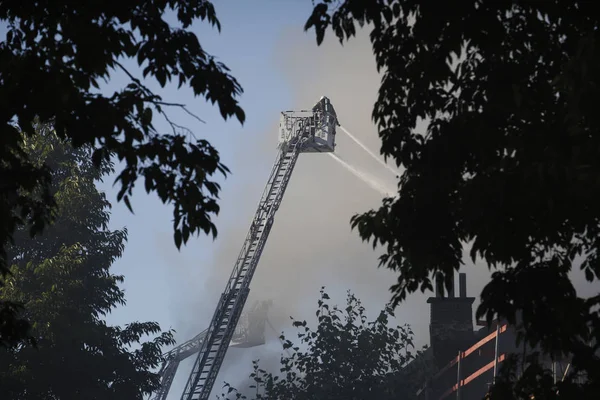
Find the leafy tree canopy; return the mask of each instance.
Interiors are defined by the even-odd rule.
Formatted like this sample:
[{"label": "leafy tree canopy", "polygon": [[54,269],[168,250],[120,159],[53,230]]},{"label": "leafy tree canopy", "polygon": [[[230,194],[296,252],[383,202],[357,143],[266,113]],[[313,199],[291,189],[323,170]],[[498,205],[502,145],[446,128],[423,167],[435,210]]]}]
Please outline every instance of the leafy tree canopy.
[{"label": "leafy tree canopy", "polygon": [[[388,248],[379,262],[398,273],[398,282],[392,288],[396,302],[402,301],[410,292],[432,289],[432,276],[441,274],[449,285],[451,274],[461,266],[464,244],[469,242],[471,258],[481,258],[495,272],[483,291],[477,314],[490,320],[497,314],[514,323],[517,310],[522,310],[525,340],[551,354],[574,354],[571,372],[586,371],[591,382],[600,382],[600,364],[597,355],[600,333],[599,294],[587,299],[578,297],[568,274],[579,260],[589,282],[597,282],[600,275],[600,155],[599,114],[594,106],[598,97],[600,65],[598,15],[593,2],[573,1],[499,1],[423,2],[414,0],[344,1],[319,0],[304,29],[314,28],[319,44],[330,27],[341,42],[356,34],[356,26],[368,24],[374,53],[383,77],[373,114],[382,142],[381,153],[404,168],[397,199],[385,198],[381,208],[353,217],[352,224],[364,239]],[[414,132],[419,118],[428,122],[426,135]]]},{"label": "leafy tree canopy", "polygon": [[392,306],[386,307],[373,322],[368,320],[361,302],[353,294],[348,293],[345,309],[330,305],[330,296],[322,289],[317,311],[318,325],[313,331],[305,321],[294,321],[293,325],[297,328],[300,345],[295,345],[282,334],[283,349],[289,354],[282,356],[280,374],[268,372],[261,368],[258,361],[254,361],[254,371],[250,376],[252,384],[246,393],[225,384],[226,394],[221,394],[221,399],[233,398],[238,399],[275,400],[342,399],[346,400],[389,399],[409,399],[414,397],[419,382],[427,370],[427,364],[420,364],[421,368],[405,369],[406,365],[422,353],[413,353],[413,333],[408,326],[389,327],[390,320],[393,316]]},{"label": "leafy tree canopy", "polygon": [[[21,342],[11,342],[0,350],[0,398],[5,399],[141,399],[159,386],[159,376],[151,371],[161,363],[161,347],[175,343],[171,332],[160,333],[160,327],[155,322],[134,322],[124,327],[108,326],[103,318],[116,307],[125,303],[124,292],[118,286],[124,278],[110,273],[110,266],[123,251],[126,238],[126,230],[112,231],[108,229],[110,205],[104,194],[97,190],[95,183],[111,166],[104,162],[101,169],[96,169],[91,160],[92,149],[88,146],[73,148],[47,125],[35,125],[36,133],[23,140],[23,151],[40,164],[45,163],[52,168],[50,191],[59,207],[54,222],[42,234],[31,239],[25,227],[18,228],[15,235],[15,244],[7,248],[11,272],[0,289],[0,300],[23,305],[16,317],[30,323],[30,335],[35,339],[37,346],[33,347]],[[146,335],[154,336],[153,341],[141,342]]]},{"label": "leafy tree canopy", "polygon": [[[173,204],[174,238],[178,247],[187,241],[190,235],[202,231],[216,235],[216,229],[210,218],[220,210],[217,204],[219,185],[209,178],[216,172],[225,174],[229,171],[219,160],[218,152],[205,140],[188,141],[188,132],[168,118],[168,107],[184,107],[178,104],[168,103],[145,86],[134,72],[126,70],[123,61],[133,58],[143,70],[142,77],[155,78],[162,87],[173,79],[217,106],[224,118],[235,116],[241,123],[246,118],[236,98],[243,91],[226,66],[207,53],[189,28],[195,20],[203,20],[220,29],[213,5],[207,0],[130,0],[103,2],[75,2],[71,1],[31,2],[9,0],[0,2],[0,22],[7,24],[7,34],[0,44],[0,222],[0,245],[10,240],[15,229],[22,224],[29,224],[34,235],[52,220],[55,205],[49,193],[51,169],[34,161],[21,149],[22,133],[28,138],[37,135],[33,120],[52,121],[60,138],[69,138],[74,147],[93,146],[93,162],[97,166],[114,155],[125,164],[117,179],[120,184],[118,195],[131,210],[129,197],[138,178],[143,178],[146,190],[156,192],[163,202]],[[99,83],[110,79],[117,70],[129,76],[131,82],[113,93],[101,93]],[[172,132],[159,132],[154,125],[157,115],[164,117],[172,127]],[[172,27],[164,18],[170,11],[180,24]],[[0,254],[0,273],[6,273],[5,254]],[[42,195],[31,198],[31,191],[39,191]]]}]

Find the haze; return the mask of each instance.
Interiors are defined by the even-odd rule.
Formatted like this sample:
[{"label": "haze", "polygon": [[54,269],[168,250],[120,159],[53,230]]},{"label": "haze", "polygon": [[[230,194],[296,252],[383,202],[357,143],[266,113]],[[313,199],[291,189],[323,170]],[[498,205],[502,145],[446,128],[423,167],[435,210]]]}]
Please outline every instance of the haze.
[{"label": "haze", "polygon": [[[303,34],[302,25],[310,9],[310,2],[294,3],[294,8],[303,12],[285,22],[274,23],[274,15],[284,19],[290,12],[289,8],[266,1],[270,13],[238,20],[223,4],[216,4],[224,29],[222,37],[213,41],[209,51],[217,54],[227,63],[246,90],[242,99],[249,121],[243,129],[231,122],[221,126],[207,106],[199,106],[200,114],[207,113],[207,126],[199,125],[201,133],[220,150],[224,161],[232,170],[232,176],[223,182],[222,212],[217,221],[219,236],[215,243],[204,237],[192,239],[179,253],[172,242],[169,207],[140,192],[134,203],[136,216],[129,215],[122,205],[116,205],[113,214],[113,226],[129,226],[130,238],[124,257],[114,268],[126,278],[128,306],[111,316],[110,322],[121,323],[136,320],[158,320],[163,329],[176,328],[178,342],[185,341],[207,327],[218,299],[237,257],[276,154],[279,111],[310,108],[323,94],[331,99],[342,125],[377,155],[381,144],[370,116],[380,82],[367,34],[362,34],[342,47],[330,35],[321,47],[316,46],[313,33]],[[252,284],[249,304],[256,300],[273,299],[269,320],[278,332],[267,331],[268,345],[249,349],[230,349],[213,392],[217,394],[223,380],[239,386],[251,371],[251,361],[259,358],[265,367],[275,369],[282,351],[276,335],[284,329],[290,338],[295,338],[289,316],[314,323],[314,313],[320,288],[325,286],[335,302],[344,303],[346,290],[351,290],[360,298],[371,315],[377,313],[390,298],[389,287],[395,282],[395,274],[377,267],[377,253],[349,228],[350,216],[379,206],[382,196],[329,157],[322,154],[302,154],[298,162]],[[387,187],[395,188],[395,178],[347,136],[339,132],[336,152],[353,166],[372,176]],[[411,325],[417,337],[417,348],[429,343],[429,309],[425,301],[429,294],[415,294],[396,309],[397,323]],[[468,274],[468,294],[477,297],[490,273],[484,266],[475,267],[467,258],[465,270]],[[182,364],[170,392],[170,399],[179,399],[193,361],[191,357]],[[261,29],[276,33],[276,41],[261,42]],[[260,26],[259,32],[244,38],[242,32]],[[267,68],[267,72],[245,67],[246,63]],[[183,99],[192,101],[189,93],[182,93]],[[221,41],[226,41],[230,47],[219,48]],[[237,53],[238,58],[232,62],[229,56]],[[280,94],[283,87],[288,95]]]}]

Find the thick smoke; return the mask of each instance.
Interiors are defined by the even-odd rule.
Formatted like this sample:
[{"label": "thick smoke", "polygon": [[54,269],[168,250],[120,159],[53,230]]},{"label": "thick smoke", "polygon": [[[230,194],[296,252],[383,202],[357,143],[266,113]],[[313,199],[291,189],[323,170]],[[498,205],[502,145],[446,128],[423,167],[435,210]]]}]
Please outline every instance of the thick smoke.
[{"label": "thick smoke", "polygon": [[[251,287],[251,299],[272,299],[274,303],[270,313],[270,321],[278,332],[268,331],[269,345],[250,349],[230,349],[215,388],[216,392],[224,380],[236,384],[245,381],[251,369],[251,361],[258,358],[267,369],[277,371],[281,348],[276,336],[283,330],[292,338],[296,338],[289,316],[315,323],[315,310],[320,288],[325,286],[335,302],[344,303],[346,291],[351,290],[360,298],[371,315],[377,314],[390,298],[388,288],[394,283],[395,275],[389,271],[377,268],[379,254],[350,229],[350,219],[353,215],[379,206],[382,196],[329,157],[322,154],[302,154],[297,164]],[[296,26],[281,35],[274,62],[284,75],[293,95],[291,104],[281,104],[279,109],[273,111],[272,123],[262,132],[247,132],[247,138],[240,142],[236,156],[235,178],[225,183],[222,204],[225,223],[219,222],[220,235],[215,245],[216,256],[194,303],[186,306],[207,323],[241,247],[276,153],[279,111],[310,108],[323,94],[331,99],[342,125],[375,153],[379,153],[380,142],[370,118],[380,81],[367,35],[362,35],[343,46],[330,36],[320,48],[316,46],[313,35],[300,32]],[[392,188],[396,185],[394,177],[340,130],[336,151],[346,161]],[[428,342],[426,296],[415,296],[397,310],[398,323],[410,323],[418,336],[418,346]],[[203,327],[195,321],[179,321],[178,331],[190,337]],[[179,394],[191,361],[182,365],[172,391]],[[199,277],[187,277],[192,281]]]},{"label": "thick smoke", "polygon": [[[270,313],[270,321],[278,332],[267,331],[269,343],[265,346],[248,349],[230,349],[214,389],[217,393],[223,380],[238,385],[246,383],[253,359],[261,359],[262,366],[277,372],[281,346],[276,337],[283,329],[291,338],[295,338],[289,317],[305,319],[314,325],[316,303],[321,286],[326,286],[335,302],[344,303],[346,290],[352,290],[361,300],[372,316],[390,299],[389,287],[395,282],[396,274],[378,267],[377,253],[370,245],[361,242],[357,232],[350,231],[350,216],[380,206],[381,194],[366,185],[339,165],[330,157],[320,154],[303,154],[300,158],[275,222],[272,232],[252,284],[250,303],[255,300],[272,299],[274,303]],[[279,109],[274,109],[271,123],[264,131],[247,133],[237,143],[235,177],[225,183],[222,204],[224,217],[219,222],[220,236],[213,246],[217,256],[207,267],[199,271],[194,266],[187,269],[197,271],[194,276],[178,276],[189,281],[189,292],[195,289],[195,297],[182,299],[174,308],[177,315],[197,315],[193,320],[182,320],[177,323],[180,341],[190,337],[208,325],[215,305],[237,257],[276,154],[276,139],[279,111],[310,108],[323,94],[331,99],[342,125],[373,151],[379,154],[380,142],[370,117],[380,82],[367,33],[363,32],[343,46],[330,35],[320,47],[316,46],[313,34],[303,34],[296,26],[281,35],[274,62],[284,75],[293,95],[292,104],[281,104]],[[429,309],[425,300],[431,293],[412,295],[395,310],[398,324],[410,323],[415,333],[418,348],[429,342]],[[396,185],[392,176],[349,138],[340,132],[336,151],[346,160],[392,187]],[[468,295],[477,297],[491,274],[485,266],[472,264],[466,256],[464,271],[468,273]],[[183,364],[171,392],[173,398],[178,398],[191,365],[189,360]],[[198,288],[192,282],[205,281],[204,287]],[[198,260],[190,260],[189,265],[197,264]]]}]

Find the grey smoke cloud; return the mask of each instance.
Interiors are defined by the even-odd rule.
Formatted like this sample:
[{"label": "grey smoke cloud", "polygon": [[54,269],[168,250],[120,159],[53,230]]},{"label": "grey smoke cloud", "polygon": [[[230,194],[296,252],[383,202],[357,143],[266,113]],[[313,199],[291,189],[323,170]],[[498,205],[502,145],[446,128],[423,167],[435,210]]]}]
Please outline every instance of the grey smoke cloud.
[{"label": "grey smoke cloud", "polygon": [[[349,221],[352,215],[380,206],[381,195],[336,163],[332,158],[319,154],[302,154],[298,162],[252,284],[249,304],[255,300],[272,299],[274,303],[270,313],[270,321],[278,331],[285,330],[290,337],[295,338],[289,317],[307,320],[314,325],[314,313],[320,287],[325,286],[335,302],[344,303],[346,290],[350,289],[360,298],[371,315],[377,313],[390,298],[389,288],[397,276],[388,270],[377,268],[377,252],[368,244],[362,243],[357,233],[350,230]],[[367,33],[360,33],[342,47],[331,35],[317,48],[312,34],[303,34],[296,26],[281,34],[274,62],[284,75],[293,94],[292,104],[282,104],[281,109],[304,109],[310,107],[323,95],[328,96],[335,107],[342,125],[375,153],[379,153],[380,141],[370,117],[380,82]],[[173,311],[182,318],[176,323],[180,341],[191,337],[208,324],[216,303],[241,247],[276,153],[277,127],[280,110],[275,110],[271,124],[262,131],[248,133],[239,142],[234,155],[237,167],[235,185],[225,184],[222,197],[223,217],[219,219],[220,236],[213,245],[214,259],[203,269],[196,268],[198,260],[179,260],[186,266],[174,274],[179,283],[187,280],[188,287],[173,295]],[[261,364],[268,369],[277,371],[281,349],[276,332],[268,331],[268,345],[249,349],[230,349],[215,386],[215,394],[224,380],[236,385],[246,382],[253,359],[261,359]],[[396,308],[397,323],[409,323],[415,332],[417,348],[428,343],[429,310],[425,300],[430,294],[417,293]],[[392,187],[396,185],[393,176],[340,131],[336,152],[348,162]],[[478,296],[491,274],[485,265],[471,263],[466,252],[463,271],[468,273],[468,296]],[[171,392],[171,399],[179,397],[193,361],[189,360],[182,364]],[[576,277],[577,285],[586,289],[579,273]],[[183,319],[184,314],[198,316],[191,320]],[[204,287],[197,288],[197,281],[204,281]]]},{"label": "grey smoke cloud", "polygon": [[[334,302],[344,304],[347,290],[352,290],[363,302],[372,315],[378,313],[391,296],[388,289],[396,279],[391,271],[377,268],[378,254],[350,228],[350,219],[353,215],[379,206],[382,196],[332,159],[322,154],[302,154],[297,164],[252,284],[249,304],[256,299],[272,299],[274,303],[270,313],[270,321],[278,332],[268,331],[269,343],[265,346],[249,349],[230,349],[215,387],[215,392],[224,380],[236,384],[245,381],[251,369],[251,360],[261,358],[261,364],[276,371],[282,349],[276,335],[282,330],[295,339],[289,316],[315,323],[315,310],[320,288],[325,285]],[[273,115],[271,125],[261,132],[248,132],[236,149],[236,186],[225,183],[222,198],[223,217],[218,224],[220,233],[213,249],[216,257],[200,272],[190,272],[195,267],[184,268],[176,280],[204,281],[204,288],[188,287],[197,292],[192,299],[174,295],[178,315],[198,315],[195,321],[180,320],[176,325],[181,340],[194,335],[207,324],[241,247],[276,153],[279,112],[285,109],[305,109],[312,106],[322,95],[328,96],[336,109],[341,124],[373,152],[379,154],[380,142],[370,118],[380,82],[367,34],[361,35],[342,47],[337,40],[330,37],[320,47],[316,46],[313,35],[303,33],[295,26],[280,35],[279,44],[273,53],[279,55],[273,62],[285,77],[293,95],[292,104],[283,104]],[[396,188],[394,176],[340,130],[337,139],[337,153],[354,167],[377,179],[387,187]],[[396,312],[399,324],[410,323],[418,336],[419,347],[428,341],[428,309],[423,296],[414,296]],[[172,390],[172,399],[179,396],[191,365],[189,361],[182,364]]]}]

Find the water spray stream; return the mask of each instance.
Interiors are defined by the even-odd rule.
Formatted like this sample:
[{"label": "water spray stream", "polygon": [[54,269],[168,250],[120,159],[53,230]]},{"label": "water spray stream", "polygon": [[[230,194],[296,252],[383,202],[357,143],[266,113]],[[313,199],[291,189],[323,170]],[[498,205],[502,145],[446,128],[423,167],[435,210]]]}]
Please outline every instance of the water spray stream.
[{"label": "water spray stream", "polygon": [[358,170],[354,167],[349,164],[334,153],[328,153],[329,155],[346,169],[373,189],[385,196],[389,196],[394,192],[389,190],[372,178],[365,173]]},{"label": "water spray stream", "polygon": [[388,165],[379,157],[374,153],[359,140],[346,129],[342,126],[340,126],[340,129],[351,139],[364,150],[374,159],[394,175],[395,177],[398,176],[398,172],[396,171]]}]

